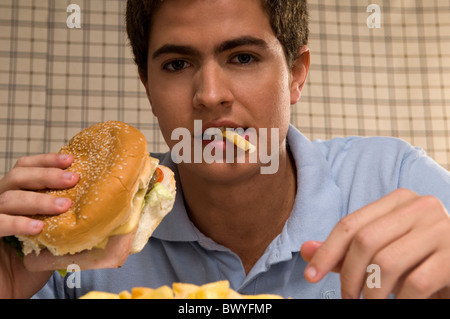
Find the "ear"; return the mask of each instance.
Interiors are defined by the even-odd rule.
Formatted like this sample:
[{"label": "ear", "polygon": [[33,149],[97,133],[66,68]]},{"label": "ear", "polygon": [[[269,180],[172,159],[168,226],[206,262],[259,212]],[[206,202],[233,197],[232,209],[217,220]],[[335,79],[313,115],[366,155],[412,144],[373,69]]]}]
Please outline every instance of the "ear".
[{"label": "ear", "polygon": [[140,71],[138,71],[141,82],[145,88],[147,97],[150,103],[151,109],[152,109],[152,113],[156,116],[154,109],[152,105],[152,101],[151,96],[149,91],[149,87],[147,77]]},{"label": "ear", "polygon": [[290,87],[291,93],[291,105],[296,104],[300,99],[303,88],[306,81],[309,70],[310,64],[310,52],[309,48],[305,45],[299,51],[298,57],[294,61],[293,66],[291,72],[291,89]]}]

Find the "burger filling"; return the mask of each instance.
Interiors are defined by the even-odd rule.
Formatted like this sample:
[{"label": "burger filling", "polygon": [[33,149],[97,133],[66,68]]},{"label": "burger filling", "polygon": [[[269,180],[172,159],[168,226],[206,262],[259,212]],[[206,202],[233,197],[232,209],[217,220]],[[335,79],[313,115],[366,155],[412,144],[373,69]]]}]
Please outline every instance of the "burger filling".
[{"label": "burger filling", "polygon": [[[114,230],[109,236],[127,234],[133,231],[138,226],[141,213],[144,207],[148,205],[152,207],[156,206],[164,200],[173,200],[173,195],[161,182],[164,177],[162,171],[157,167],[158,163],[158,159],[151,158],[152,171],[154,172],[147,186],[146,184],[140,183],[135,193],[130,210],[131,210],[129,220]],[[109,238],[107,238],[95,247],[97,248],[105,248]]]}]

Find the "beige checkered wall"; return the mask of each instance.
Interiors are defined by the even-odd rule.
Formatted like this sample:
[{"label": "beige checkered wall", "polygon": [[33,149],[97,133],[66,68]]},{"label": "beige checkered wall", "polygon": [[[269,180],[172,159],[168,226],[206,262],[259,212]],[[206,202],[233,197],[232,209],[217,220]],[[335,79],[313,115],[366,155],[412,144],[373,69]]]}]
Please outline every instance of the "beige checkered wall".
[{"label": "beige checkered wall", "polygon": [[[292,108],[292,123],[311,139],[328,139],[338,136],[361,135],[366,136],[381,135],[398,137],[423,148],[443,166],[450,170],[450,0],[383,0],[310,0],[312,64],[309,77],[300,103]],[[21,155],[56,151],[78,131],[96,122],[113,119],[125,121],[140,128],[147,137],[153,151],[167,151],[137,75],[126,39],[124,24],[124,0],[1,0],[0,8],[0,176],[10,169]],[[80,6],[81,28],[68,29],[66,22],[69,13],[65,10],[72,3]],[[367,19],[373,12],[367,12],[368,4],[377,3],[380,8],[380,28],[368,28]]]}]

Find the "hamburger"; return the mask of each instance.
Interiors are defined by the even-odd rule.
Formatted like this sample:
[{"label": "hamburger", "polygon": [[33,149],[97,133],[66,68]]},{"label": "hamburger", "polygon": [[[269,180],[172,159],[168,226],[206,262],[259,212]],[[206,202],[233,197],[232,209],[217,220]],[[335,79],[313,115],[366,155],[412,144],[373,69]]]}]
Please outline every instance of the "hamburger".
[{"label": "hamburger", "polygon": [[176,189],[174,175],[170,169],[159,164],[158,160],[148,154],[146,138],[139,130],[125,123],[114,121],[109,121],[96,124],[78,133],[58,153],[74,155],[74,163],[65,170],[79,174],[80,178],[76,186],[65,190],[44,190],[49,194],[60,197],[68,197],[74,202],[67,212],[54,216],[32,216],[45,222],[45,226],[40,234],[32,236],[17,236],[24,259],[25,267],[31,271],[39,271],[65,269],[68,265],[77,264],[81,269],[108,268],[120,267],[125,261],[129,254],[137,253],[142,250],[152,233],[164,217],[173,207]]}]

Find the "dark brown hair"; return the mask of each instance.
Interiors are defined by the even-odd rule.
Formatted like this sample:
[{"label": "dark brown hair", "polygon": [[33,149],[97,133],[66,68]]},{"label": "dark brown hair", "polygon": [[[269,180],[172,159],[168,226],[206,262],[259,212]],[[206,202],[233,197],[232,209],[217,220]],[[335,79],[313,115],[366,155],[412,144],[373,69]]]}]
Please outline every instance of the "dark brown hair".
[{"label": "dark brown hair", "polygon": [[[261,0],[262,5],[268,16],[272,28],[277,38],[283,46],[285,52],[287,63],[291,67],[301,47],[307,44],[309,34],[308,21],[309,19],[306,0]],[[164,0],[127,0],[126,23],[127,32],[134,57],[134,60],[138,67],[138,71],[146,78],[147,72],[148,47],[150,30],[152,25],[152,17]]]}]

